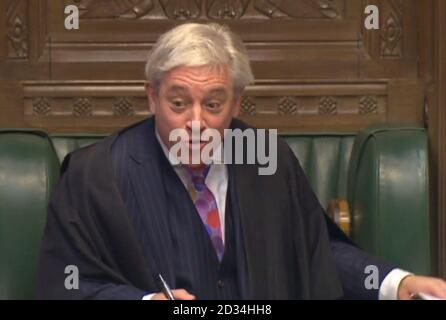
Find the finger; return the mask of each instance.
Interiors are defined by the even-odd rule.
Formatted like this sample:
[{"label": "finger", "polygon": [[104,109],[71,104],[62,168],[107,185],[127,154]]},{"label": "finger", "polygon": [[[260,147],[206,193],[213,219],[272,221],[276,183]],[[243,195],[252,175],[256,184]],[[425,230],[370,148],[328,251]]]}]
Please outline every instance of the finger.
[{"label": "finger", "polygon": [[444,281],[440,280],[434,284],[431,289],[433,295],[437,297],[442,299],[446,299],[446,284]]},{"label": "finger", "polygon": [[154,295],[151,299],[152,300],[167,300],[167,297],[162,293],[158,293]]},{"label": "finger", "polygon": [[416,295],[408,293],[409,292],[401,292],[399,297],[398,300],[411,300],[416,299]]},{"label": "finger", "polygon": [[411,285],[411,290],[414,292],[425,293],[441,299],[446,299],[446,283],[442,280],[434,278],[426,277],[416,277],[414,282]]},{"label": "finger", "polygon": [[173,295],[174,295],[175,299],[180,300],[195,300],[196,298],[195,296],[191,294],[187,291],[183,289],[176,289],[172,291]]}]

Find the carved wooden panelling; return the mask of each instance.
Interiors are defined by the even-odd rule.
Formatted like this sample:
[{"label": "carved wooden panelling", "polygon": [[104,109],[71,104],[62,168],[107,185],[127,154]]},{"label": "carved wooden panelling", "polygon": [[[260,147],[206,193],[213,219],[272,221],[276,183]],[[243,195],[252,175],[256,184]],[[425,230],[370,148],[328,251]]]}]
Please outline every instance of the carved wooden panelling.
[{"label": "carved wooden panelling", "polygon": [[106,18],[111,19],[152,19],[161,18],[174,20],[209,19],[298,19],[306,18],[317,19],[336,19],[342,17],[345,4],[343,0],[229,0],[74,0],[70,2],[79,6],[81,18],[88,19]]},{"label": "carved wooden panelling", "polygon": [[404,1],[402,0],[392,0],[376,1],[363,1],[364,5],[371,4],[377,5],[379,9],[380,25],[380,29],[375,31],[366,30],[363,26],[362,30],[363,42],[366,49],[369,54],[374,57],[387,58],[398,58],[403,55],[404,23],[403,9]]},{"label": "carved wooden panelling", "polygon": [[245,98],[242,104],[241,115],[246,117],[270,115],[287,116],[296,116],[300,117],[308,115],[331,115],[335,116],[344,115],[358,115],[385,114],[386,110],[386,98],[384,94],[381,96],[347,96],[337,97],[303,96],[304,97],[292,96],[254,97],[252,96]]},{"label": "carved wooden panelling", "polygon": [[381,55],[384,57],[402,57],[403,25],[403,0],[387,0],[387,9],[383,18],[381,33]]},{"label": "carved wooden panelling", "polygon": [[359,115],[365,117],[378,114],[385,115],[387,111],[387,88],[385,84],[364,84],[360,85],[344,84],[294,84],[296,85],[264,86],[251,86],[247,92],[247,97],[242,101],[241,110],[241,115],[248,119],[249,117],[274,116],[286,116],[292,119],[293,117],[302,118],[307,116],[330,115],[340,118],[344,115]]},{"label": "carved wooden panelling", "polygon": [[118,84],[106,83],[96,83],[93,85],[74,83],[35,83],[25,83],[25,115],[28,119],[37,118],[60,117],[73,118],[96,118],[144,116],[149,116],[148,105],[144,93],[143,84],[137,85],[127,84],[123,86]]},{"label": "carved wooden panelling", "polygon": [[[80,30],[65,30],[62,22],[50,24],[51,42],[48,47],[51,53],[53,80],[93,79],[98,80],[142,80],[142,69],[148,52],[160,34],[176,23],[187,21],[214,21],[226,23],[243,38],[248,47],[257,79],[323,79],[384,78],[416,76],[417,60],[414,53],[416,49],[415,24],[409,15],[415,15],[413,0],[280,0],[94,0],[65,0],[64,4],[75,4],[79,6],[81,17]],[[370,3],[377,4],[380,9],[380,30],[367,30],[363,29],[364,7]],[[50,1],[51,10],[63,13],[63,6]],[[119,71],[119,79],[110,71],[112,67]]]},{"label": "carved wooden panelling", "polygon": [[326,96],[325,97],[321,97],[319,100],[319,106],[318,111],[319,109],[319,114],[332,114],[334,115],[338,113],[338,100],[336,97],[330,96],[331,97]]},{"label": "carved wooden panelling", "polygon": [[360,58],[360,67],[361,77],[370,77],[375,78],[380,76],[389,77],[411,77],[415,78],[417,74],[417,31],[415,22],[417,18],[417,14],[414,0],[363,0],[363,6],[373,4],[379,7],[380,26],[379,30],[366,30],[362,25],[361,40],[360,44],[364,51]]},{"label": "carved wooden panelling", "polygon": [[255,0],[253,3],[254,8],[259,12],[268,17],[273,19],[276,18],[320,18],[333,19],[342,17],[344,5],[344,1],[329,0],[317,1],[309,1],[299,0],[295,1],[291,0],[283,1],[277,0],[273,1],[269,0]]},{"label": "carved wooden panelling", "polygon": [[[294,121],[301,122],[309,117],[328,116],[341,122],[343,116],[354,116],[364,122],[377,120],[376,116],[385,117],[387,110],[387,87],[384,83],[380,84],[363,84],[359,85],[345,84],[310,84],[303,83],[291,85],[261,85],[249,87],[241,104],[241,117],[255,126],[261,118],[261,123],[276,118],[283,118],[289,123]],[[31,82],[25,84],[25,100],[24,115],[28,124],[39,125],[42,121],[51,122],[62,121],[75,123],[84,119],[90,119],[100,124],[116,118],[126,119],[128,123],[150,115],[147,99],[143,87],[143,83],[86,83],[74,82],[52,83],[35,83]],[[290,130],[287,126],[283,128],[278,125],[278,129]]]},{"label": "carved wooden panelling", "polygon": [[7,33],[8,59],[26,59],[28,56],[29,24],[28,26],[28,0],[8,0],[6,5]]},{"label": "carved wooden panelling", "polygon": [[74,0],[71,2],[79,7],[80,17],[84,19],[107,18],[116,18],[137,19],[147,15],[152,10],[154,5],[153,0],[143,0],[139,1],[125,0]]},{"label": "carved wooden panelling", "polygon": [[[417,37],[416,10],[413,0],[147,0],[6,0],[1,7],[6,9],[4,26],[5,44],[3,51],[7,61],[0,61],[0,79],[11,81],[38,80],[24,83],[24,99],[18,98],[16,117],[30,125],[60,131],[75,131],[78,125],[81,131],[98,129],[110,131],[148,116],[149,112],[142,87],[144,65],[149,51],[161,33],[180,23],[187,21],[207,22],[211,21],[224,23],[241,36],[248,49],[256,80],[241,103],[241,117],[256,126],[274,127],[284,131],[313,130],[357,130],[375,122],[398,121],[421,121],[420,91],[405,88],[423,88],[418,79]],[[380,30],[363,29],[364,9],[367,4],[376,4],[380,10]],[[77,5],[80,11],[79,30],[66,30],[64,7],[69,4]],[[411,85],[405,86],[392,84],[395,79]]]}]

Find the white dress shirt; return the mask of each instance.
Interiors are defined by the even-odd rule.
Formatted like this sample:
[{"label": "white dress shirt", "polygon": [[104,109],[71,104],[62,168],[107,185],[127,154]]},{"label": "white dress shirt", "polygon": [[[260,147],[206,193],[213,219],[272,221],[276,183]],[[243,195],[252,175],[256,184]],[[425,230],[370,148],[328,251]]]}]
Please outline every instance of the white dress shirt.
[{"label": "white dress shirt", "polygon": [[[216,200],[222,228],[223,242],[225,241],[224,236],[225,216],[226,200],[228,184],[228,174],[226,164],[216,163],[212,164],[206,178],[205,183],[213,194]],[[399,286],[402,279],[412,274],[400,269],[394,269],[385,277],[379,289],[379,300],[396,300]],[[191,182],[189,173],[181,165],[173,164],[169,157],[169,152],[166,146],[160,138],[157,131],[155,131],[157,139],[160,144],[165,155],[171,164],[184,185],[186,189],[187,189]],[[155,294],[149,294],[143,297],[143,300],[150,300]]]}]

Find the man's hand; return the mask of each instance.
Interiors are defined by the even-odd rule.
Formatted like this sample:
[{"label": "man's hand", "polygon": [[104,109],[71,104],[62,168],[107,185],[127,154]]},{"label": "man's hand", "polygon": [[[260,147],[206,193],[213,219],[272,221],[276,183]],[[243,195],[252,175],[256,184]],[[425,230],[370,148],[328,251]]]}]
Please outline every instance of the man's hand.
[{"label": "man's hand", "polygon": [[[172,293],[175,299],[178,300],[194,300],[197,298],[196,297],[185,290],[183,289],[175,289],[177,290],[172,290]],[[151,300],[167,300],[167,297],[163,294],[165,293],[158,293],[154,295]]]},{"label": "man's hand", "polygon": [[398,289],[398,300],[412,300],[417,299],[417,293],[423,293],[428,294],[442,299],[446,299],[446,282],[438,278],[411,275],[404,278],[401,282]]}]

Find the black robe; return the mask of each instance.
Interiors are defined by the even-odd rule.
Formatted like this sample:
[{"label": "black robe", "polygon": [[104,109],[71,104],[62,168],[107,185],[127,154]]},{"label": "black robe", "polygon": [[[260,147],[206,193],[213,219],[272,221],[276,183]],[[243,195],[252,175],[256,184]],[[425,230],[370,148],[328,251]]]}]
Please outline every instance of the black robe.
[{"label": "black robe", "polygon": [[[139,299],[148,292],[159,292],[159,286],[151,263],[144,254],[120,193],[119,187],[114,174],[110,155],[113,143],[122,132],[118,132],[91,146],[71,153],[62,164],[62,176],[49,204],[48,216],[39,259],[37,279],[37,297],[44,299],[80,299],[84,298]],[[276,174],[269,176],[258,176],[259,165],[230,165],[233,172],[243,233],[243,245],[245,249],[248,299],[334,299],[342,296],[342,289],[330,248],[324,212],[310,186],[296,158],[285,142],[279,138],[277,147],[278,161]],[[68,275],[64,272],[69,265],[77,266],[80,278],[79,290],[67,290],[65,283]],[[150,125],[152,130],[148,140],[151,144],[156,143],[154,136],[154,119],[152,118],[138,125]],[[242,122],[233,120],[233,128],[248,128]],[[151,165],[153,170],[166,159],[154,159]],[[296,294],[292,296],[288,295],[290,285]]]}]

